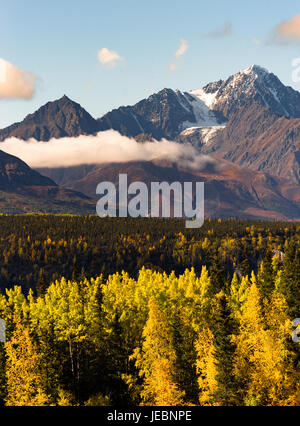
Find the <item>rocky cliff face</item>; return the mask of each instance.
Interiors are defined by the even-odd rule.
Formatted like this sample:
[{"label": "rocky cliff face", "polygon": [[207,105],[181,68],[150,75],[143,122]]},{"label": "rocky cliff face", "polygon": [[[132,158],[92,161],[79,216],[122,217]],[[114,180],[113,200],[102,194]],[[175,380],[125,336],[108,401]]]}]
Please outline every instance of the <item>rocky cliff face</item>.
[{"label": "rocky cliff face", "polygon": [[174,139],[180,132],[189,127],[210,126],[217,126],[227,121],[221,112],[209,109],[202,100],[190,93],[169,89],[165,89],[139,102],[135,105],[130,107],[124,107],[114,110],[98,120],[102,128],[112,128],[119,131],[123,134],[135,137],[140,134],[147,134],[152,136],[157,139],[165,138],[170,139]]},{"label": "rocky cliff face", "polygon": [[166,136],[166,135],[163,129],[157,126],[149,120],[147,116],[142,115],[132,107],[128,106],[126,107],[121,107],[110,112],[105,115],[100,119],[98,121],[99,128],[102,130],[106,130],[113,129],[119,132],[123,135],[130,137],[136,137],[139,135],[148,135],[148,141],[152,136],[156,139],[161,139]]},{"label": "rocky cliff face", "polygon": [[300,93],[291,88],[284,85],[274,74],[263,68],[257,65],[253,65],[248,68],[237,73],[231,76],[226,80],[208,84],[203,89],[191,91],[197,96],[205,102],[209,104],[210,108],[220,111],[229,119],[243,108],[247,108],[254,103],[268,109],[272,113],[279,117],[294,118],[300,118]]}]

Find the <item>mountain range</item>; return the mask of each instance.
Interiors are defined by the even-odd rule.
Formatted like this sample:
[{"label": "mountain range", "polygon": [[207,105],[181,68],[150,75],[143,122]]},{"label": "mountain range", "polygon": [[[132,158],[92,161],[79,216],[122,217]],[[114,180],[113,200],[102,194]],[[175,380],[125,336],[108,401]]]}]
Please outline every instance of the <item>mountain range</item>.
[{"label": "mountain range", "polygon": [[[193,181],[201,177],[206,183],[207,215],[281,218],[300,219],[300,93],[282,83],[274,74],[259,66],[253,65],[223,80],[211,83],[202,88],[184,92],[165,88],[132,106],[123,106],[95,119],[79,105],[65,96],[56,101],[47,103],[34,113],[29,115],[21,122],[0,130],[0,141],[13,137],[24,140],[48,141],[67,136],[94,135],[98,132],[113,129],[138,141],[167,139],[182,143],[192,143],[199,152],[211,156],[218,165],[217,169],[191,170],[183,169],[174,164],[159,162],[140,162],[86,165],[74,167],[50,169],[37,169],[41,176],[48,176],[52,184],[84,193],[88,197],[94,197],[96,184],[102,179],[113,181],[119,171],[127,172],[131,180],[155,181],[159,180],[174,181],[188,178]],[[0,173],[0,189],[5,179]]]}]

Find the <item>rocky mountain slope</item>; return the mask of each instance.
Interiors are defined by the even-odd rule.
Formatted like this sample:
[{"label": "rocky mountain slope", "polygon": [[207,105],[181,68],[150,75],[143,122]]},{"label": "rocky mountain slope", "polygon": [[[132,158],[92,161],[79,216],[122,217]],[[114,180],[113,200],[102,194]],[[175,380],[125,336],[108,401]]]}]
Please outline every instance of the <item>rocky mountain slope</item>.
[{"label": "rocky mountain slope", "polygon": [[[169,139],[173,139],[182,131],[187,128],[194,127],[219,126],[225,124],[227,120],[220,112],[211,110],[201,99],[191,93],[183,93],[178,90],[174,91],[171,89],[165,89],[139,102],[135,105],[131,107],[122,107],[110,112],[98,120],[101,127],[108,123],[112,129],[120,131],[123,134],[134,137],[141,133],[146,134],[151,134],[154,138],[159,139],[163,137]],[[135,127],[131,123],[134,117]],[[126,109],[126,115],[123,113]]]},{"label": "rocky mountain slope", "polygon": [[[127,109],[143,119],[147,119],[155,128],[156,135],[160,130],[164,137],[182,142],[189,142],[195,145],[204,153],[212,154],[258,171],[262,170],[268,173],[287,178],[300,183],[300,93],[290,87],[285,86],[274,74],[259,66],[254,65],[231,76],[225,81],[221,80],[207,85],[201,89],[193,90],[189,93],[165,89]],[[130,136],[135,136],[139,134],[138,127],[132,133],[126,119],[118,121],[123,125],[118,128],[112,122],[111,127],[119,130]],[[140,133],[154,133],[155,132],[141,126]],[[118,116],[120,109],[107,114],[106,119],[111,116]],[[103,118],[98,121],[103,124]]]},{"label": "rocky mountain slope", "polygon": [[207,163],[199,170],[192,170],[164,161],[117,163],[93,166],[85,176],[75,180],[72,171],[68,178],[66,173],[64,177],[64,186],[77,190],[91,197],[95,197],[96,186],[99,182],[108,181],[118,185],[119,173],[126,173],[128,177],[128,184],[137,181],[145,182],[150,190],[150,183],[166,181],[171,183],[175,181],[184,182],[205,182],[205,215],[211,217],[240,217],[286,219],[300,219],[300,186],[284,179],[273,177],[262,172],[256,172],[233,165],[226,161],[219,162],[213,161]]},{"label": "rocky mountain slope", "polygon": [[95,212],[95,202],[88,197],[76,191],[60,187],[51,179],[40,174],[32,169],[21,160],[16,157],[0,151],[0,213],[7,213],[43,212],[52,213],[61,213],[65,212],[77,214],[87,214]]},{"label": "rocky mountain slope", "polygon": [[52,138],[59,138],[67,136],[77,136],[83,134],[92,134],[99,131],[99,126],[96,120],[89,114],[78,104],[64,95],[62,98],[56,101],[48,103],[32,114],[28,115],[22,122],[14,124],[4,129],[0,130],[0,142],[9,137],[15,137],[19,139],[26,140],[33,138],[39,141],[48,141]]},{"label": "rocky mountain slope", "polygon": [[[239,165],[245,166],[255,170],[262,170],[271,174],[287,178],[300,183],[300,164],[299,160],[300,146],[300,93],[289,87],[284,86],[275,75],[258,66],[253,66],[232,76],[228,80],[210,84],[204,88],[193,93],[205,102],[211,109],[221,112],[228,120],[227,125],[216,134],[212,140],[206,141],[202,144],[202,152],[207,153],[214,153]],[[180,141],[187,141],[186,135],[181,135]]]},{"label": "rocky mountain slope", "polygon": [[49,178],[41,175],[36,171],[32,170],[28,165],[21,160],[16,157],[6,153],[0,150],[0,189],[2,190],[15,188],[27,186],[58,186]]}]

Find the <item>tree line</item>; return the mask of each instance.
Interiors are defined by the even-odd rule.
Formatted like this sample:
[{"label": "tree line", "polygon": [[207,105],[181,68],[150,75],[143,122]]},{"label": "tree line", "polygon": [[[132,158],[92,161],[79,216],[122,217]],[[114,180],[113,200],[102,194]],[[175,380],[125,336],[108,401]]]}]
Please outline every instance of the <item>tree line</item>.
[{"label": "tree line", "polygon": [[96,216],[82,216],[30,214],[26,215],[0,215],[0,290],[20,285],[26,295],[31,288],[35,292],[42,293],[46,286],[63,276],[68,280],[79,280],[85,277],[89,279],[101,275],[105,278],[112,274],[125,270],[136,279],[142,266],[152,270],[170,273],[174,270],[177,275],[184,273],[185,269],[193,267],[199,275],[203,266],[207,267],[214,280],[218,280],[221,288],[236,272],[239,277],[250,274],[252,270],[257,274],[260,263],[268,256],[275,254],[281,263],[291,241],[298,251],[300,246],[300,224],[288,222],[260,222],[232,219],[224,221],[218,220],[207,220],[202,228],[190,230],[186,229],[182,220],[115,218],[100,218]]}]

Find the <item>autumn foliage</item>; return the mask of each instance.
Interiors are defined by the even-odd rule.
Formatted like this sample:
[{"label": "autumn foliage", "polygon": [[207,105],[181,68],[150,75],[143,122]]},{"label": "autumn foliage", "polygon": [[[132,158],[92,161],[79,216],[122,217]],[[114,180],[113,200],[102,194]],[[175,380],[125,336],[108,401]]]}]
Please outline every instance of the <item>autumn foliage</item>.
[{"label": "autumn foliage", "polygon": [[[210,224],[210,233],[191,242],[193,237],[182,232],[168,237],[159,236],[162,246],[168,247],[168,238],[172,239],[170,246],[180,268],[190,260],[190,265],[181,272],[176,269],[164,273],[162,256],[168,255],[162,249],[152,260],[151,267],[140,267],[138,271],[125,272],[126,263],[121,270],[110,274],[100,271],[92,277],[86,270],[93,258],[86,247],[85,271],[81,271],[79,258],[74,262],[72,275],[48,281],[47,274],[39,273],[37,279],[40,285],[39,292],[22,285],[8,286],[0,296],[0,317],[6,320],[7,342],[0,345],[0,398],[3,405],[149,405],[162,406],[195,405],[240,406],[244,405],[293,406],[300,404],[299,344],[292,341],[292,321],[299,311],[299,263],[298,232],[296,228],[276,233],[271,230],[258,232],[254,225],[246,229],[243,222],[237,222],[237,233],[243,227],[243,235],[240,240],[223,235]],[[50,248],[67,252],[70,241],[67,236],[60,242],[49,234],[41,256],[52,256]],[[140,252],[153,247],[153,241],[145,235]],[[127,234],[126,241],[139,250],[138,244]],[[293,236],[281,242],[281,237],[293,232]],[[155,268],[155,259],[162,263]],[[239,249],[245,256],[239,258]],[[269,238],[260,237],[264,232]],[[228,226],[219,222],[217,226]],[[32,235],[26,238],[32,242]]]}]

